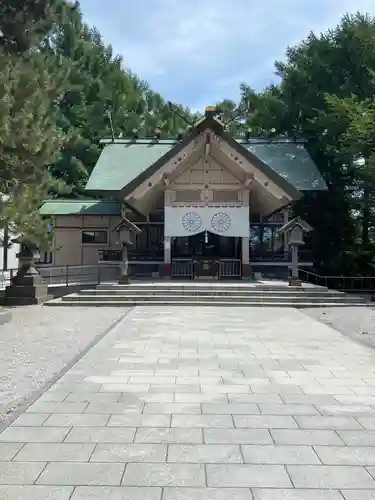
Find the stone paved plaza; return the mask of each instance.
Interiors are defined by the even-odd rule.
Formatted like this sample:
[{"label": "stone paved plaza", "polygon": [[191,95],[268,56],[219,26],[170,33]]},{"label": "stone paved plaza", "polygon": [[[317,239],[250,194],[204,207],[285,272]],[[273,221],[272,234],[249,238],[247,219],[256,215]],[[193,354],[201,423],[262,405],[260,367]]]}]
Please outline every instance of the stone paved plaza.
[{"label": "stone paved plaza", "polygon": [[54,385],[0,435],[0,500],[234,500],[375,500],[375,352],[296,310],[251,308],[169,308],[161,307],[135,308]]}]

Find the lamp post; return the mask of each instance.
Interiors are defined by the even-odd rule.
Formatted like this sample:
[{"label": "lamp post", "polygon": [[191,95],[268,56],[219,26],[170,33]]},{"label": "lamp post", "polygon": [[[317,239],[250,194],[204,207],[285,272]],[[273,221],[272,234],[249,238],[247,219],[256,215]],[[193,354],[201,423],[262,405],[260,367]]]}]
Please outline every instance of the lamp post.
[{"label": "lamp post", "polygon": [[128,247],[133,245],[135,241],[135,236],[141,232],[141,229],[124,217],[121,221],[114,229],[118,234],[119,238],[119,242],[121,246],[122,251],[121,272],[118,284],[129,284],[130,282],[128,269],[129,265],[128,256]]},{"label": "lamp post", "polygon": [[304,238],[304,234],[309,232],[313,229],[307,222],[298,217],[296,217],[282,226],[278,231],[277,234],[281,236],[285,236],[288,245],[291,251],[292,263],[291,275],[289,279],[289,286],[301,286],[301,282],[298,275],[299,259],[299,248],[305,244]]}]

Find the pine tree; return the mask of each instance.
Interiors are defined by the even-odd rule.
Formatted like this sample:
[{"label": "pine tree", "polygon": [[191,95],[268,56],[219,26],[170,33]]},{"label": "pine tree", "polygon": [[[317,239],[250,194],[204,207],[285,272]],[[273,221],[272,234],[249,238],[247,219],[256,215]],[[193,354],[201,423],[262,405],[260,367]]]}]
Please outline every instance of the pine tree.
[{"label": "pine tree", "polygon": [[56,2],[7,0],[0,3],[0,28],[2,35],[0,54],[0,116],[0,227],[10,226],[14,232],[20,233],[36,243],[42,245],[48,243],[47,224],[39,215],[38,210],[42,201],[52,190],[56,190],[58,186],[48,170],[56,159],[65,140],[65,136],[56,124],[56,111],[58,104],[64,93],[68,69],[63,61],[41,52],[34,44],[44,37],[56,18]]}]

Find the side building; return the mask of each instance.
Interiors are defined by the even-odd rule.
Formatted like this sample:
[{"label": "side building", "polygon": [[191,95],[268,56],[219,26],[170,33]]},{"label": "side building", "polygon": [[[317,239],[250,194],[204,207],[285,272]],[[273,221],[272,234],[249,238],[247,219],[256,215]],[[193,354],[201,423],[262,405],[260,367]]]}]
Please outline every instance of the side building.
[{"label": "side building", "polygon": [[[272,276],[285,276],[291,263],[286,241],[280,241],[276,235],[277,229],[291,218],[293,205],[306,191],[327,189],[325,182],[305,149],[303,141],[285,139],[271,140],[255,138],[236,139],[228,134],[213,108],[207,108],[204,118],[197,123],[186,137],[174,140],[133,138],[101,141],[104,147],[85,189],[96,199],[88,200],[48,200],[41,206],[41,214],[52,217],[55,245],[55,251],[42,257],[41,266],[81,266],[116,261],[121,258],[120,246],[115,228],[124,216],[142,229],[129,253],[132,274],[153,277],[216,277],[247,278],[256,273]],[[312,265],[308,250],[301,253],[301,264]]]}]

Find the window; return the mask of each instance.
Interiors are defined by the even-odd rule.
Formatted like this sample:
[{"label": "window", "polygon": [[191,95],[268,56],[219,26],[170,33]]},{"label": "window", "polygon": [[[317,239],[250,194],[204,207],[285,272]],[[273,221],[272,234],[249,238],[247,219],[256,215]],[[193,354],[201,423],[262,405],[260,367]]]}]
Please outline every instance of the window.
[{"label": "window", "polygon": [[83,231],[82,234],[82,243],[85,244],[106,244],[107,242],[107,231],[101,230],[99,231]]},{"label": "window", "polygon": [[52,264],[53,258],[53,253],[51,252],[41,252],[40,257],[39,261],[38,259],[38,264]]}]

